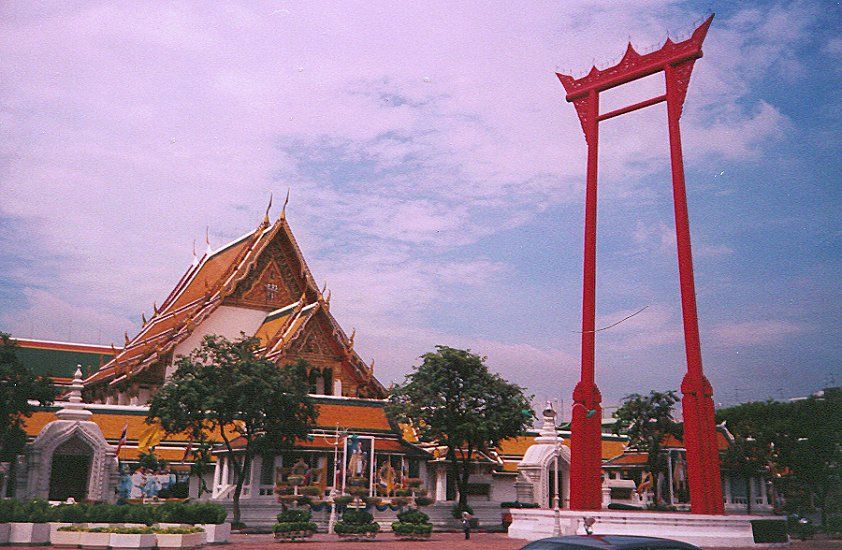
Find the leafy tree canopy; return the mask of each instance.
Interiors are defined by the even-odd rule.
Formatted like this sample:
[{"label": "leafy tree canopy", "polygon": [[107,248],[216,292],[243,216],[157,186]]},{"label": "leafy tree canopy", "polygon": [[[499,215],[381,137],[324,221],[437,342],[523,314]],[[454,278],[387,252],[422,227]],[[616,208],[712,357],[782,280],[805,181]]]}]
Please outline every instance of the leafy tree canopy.
[{"label": "leafy tree canopy", "polygon": [[717,422],[725,421],[728,428],[737,438],[747,440],[767,454],[779,472],[790,472],[788,476],[801,488],[816,496],[816,500],[822,509],[824,522],[828,510],[834,511],[839,505],[839,500],[842,495],[842,473],[839,468],[842,463],[842,388],[831,388],[805,399],[790,401],[752,402],[717,410]]},{"label": "leafy tree canopy", "polygon": [[[632,394],[625,397],[623,403],[612,416],[616,419],[613,429],[614,433],[629,436],[629,447],[648,453],[647,463],[650,472],[655,474],[664,472],[667,466],[666,459],[661,452],[664,438],[670,435],[681,437],[682,433],[681,425],[673,419],[673,409],[679,399],[675,391],[651,391],[648,395]],[[656,502],[659,502],[658,484],[654,483]]]},{"label": "leafy tree canopy", "polygon": [[[282,369],[258,354],[259,339],[244,335],[234,342],[219,336],[207,335],[201,345],[188,356],[178,358],[174,374],[151,399],[147,422],[158,422],[169,434],[187,432],[199,453],[207,447],[210,438],[222,441],[229,453],[235,481],[234,504],[234,521],[239,523],[239,499],[244,481],[244,473],[249,471],[254,455],[280,451],[293,445],[296,439],[306,437],[317,416],[315,407],[308,394],[307,363],[301,360]],[[234,453],[233,443],[237,438],[238,452]]]},{"label": "leafy tree canopy", "polygon": [[493,447],[504,439],[520,435],[530,426],[533,416],[530,403],[522,388],[489,371],[484,358],[469,351],[436,345],[436,351],[422,355],[422,364],[406,377],[405,382],[392,388],[386,412],[393,421],[414,425],[422,441],[433,442],[446,447],[450,464],[460,490],[460,504],[467,504],[468,467],[473,452]]},{"label": "leafy tree canopy", "polygon": [[35,408],[29,401],[36,401],[43,406],[52,404],[58,394],[58,390],[48,378],[36,376],[23,365],[16,354],[16,343],[11,339],[9,334],[0,332],[0,461],[9,461],[23,450],[27,436],[23,428],[25,419],[31,417]]}]

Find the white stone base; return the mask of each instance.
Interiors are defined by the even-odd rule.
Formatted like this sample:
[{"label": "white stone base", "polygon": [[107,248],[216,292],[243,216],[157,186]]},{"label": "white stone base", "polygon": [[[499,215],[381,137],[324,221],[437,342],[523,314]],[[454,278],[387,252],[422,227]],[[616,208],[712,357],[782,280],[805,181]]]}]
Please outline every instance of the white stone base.
[{"label": "white stone base", "polygon": [[554,536],[586,534],[583,523],[585,516],[597,519],[592,528],[593,535],[608,534],[650,536],[672,539],[707,548],[726,548],[756,546],[769,546],[764,544],[755,544],[750,521],[776,519],[769,516],[730,515],[724,516],[683,513],[631,511],[595,511],[589,512],[565,510],[556,511],[545,509],[511,509],[512,519],[508,532],[510,538],[533,540]]}]

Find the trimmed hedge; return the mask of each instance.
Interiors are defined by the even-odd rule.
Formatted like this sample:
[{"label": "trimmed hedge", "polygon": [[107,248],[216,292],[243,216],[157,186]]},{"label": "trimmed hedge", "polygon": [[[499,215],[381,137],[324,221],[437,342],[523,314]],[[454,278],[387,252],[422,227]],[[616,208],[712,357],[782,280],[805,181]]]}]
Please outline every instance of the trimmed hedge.
[{"label": "trimmed hedge", "polygon": [[23,502],[12,499],[2,499],[0,503],[0,523],[11,522],[43,523],[47,522],[78,523],[88,522],[95,523],[134,523],[150,525],[157,522],[192,524],[224,524],[227,513],[224,507],[218,504],[200,502],[196,503],[168,502],[160,505],[126,504],[116,505],[99,503],[95,504],[80,503],[51,506],[47,501],[39,500]]},{"label": "trimmed hedge", "polygon": [[340,521],[335,524],[334,531],[338,534],[358,534],[377,533],[380,528],[379,524],[374,522],[372,514],[363,510],[359,510],[349,509],[344,512]]},{"label": "trimmed hedge", "polygon": [[309,509],[287,509],[277,515],[277,522],[273,527],[273,532],[276,534],[307,532],[313,533],[317,531],[317,524],[311,521],[312,513]]},{"label": "trimmed hedge", "polygon": [[412,535],[422,537],[427,537],[432,533],[433,527],[429,520],[429,516],[417,510],[410,510],[399,513],[397,522],[393,522],[391,526],[394,533],[405,538],[417,538]]}]

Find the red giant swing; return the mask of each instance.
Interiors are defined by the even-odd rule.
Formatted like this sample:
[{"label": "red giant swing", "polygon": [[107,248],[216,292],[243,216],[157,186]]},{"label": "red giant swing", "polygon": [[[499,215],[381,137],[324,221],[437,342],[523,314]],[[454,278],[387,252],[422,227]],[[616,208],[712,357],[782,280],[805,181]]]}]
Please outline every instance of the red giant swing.
[{"label": "red giant swing", "polygon": [[[666,101],[669,137],[683,324],[688,368],[681,385],[684,428],[692,512],[698,514],[724,514],[719,459],[715,438],[714,410],[711,385],[703,373],[699,335],[679,121],[694,62],[702,56],[702,44],[714,15],[710,15],[693,33],[689,39],[676,43],[668,39],[659,50],[643,55],[637,53],[631,44],[618,64],[602,70],[593,67],[587,75],[580,78],[557,74],[567,93],[566,100],[573,103],[581,123],[588,148],[585,211],[584,264],[581,377],[573,393],[573,412],[571,443],[570,506],[576,510],[599,510],[601,506],[601,396],[594,379],[597,190],[598,144],[599,122]],[[601,92],[661,72],[665,78],[665,94],[605,113],[599,113],[599,96]]]}]

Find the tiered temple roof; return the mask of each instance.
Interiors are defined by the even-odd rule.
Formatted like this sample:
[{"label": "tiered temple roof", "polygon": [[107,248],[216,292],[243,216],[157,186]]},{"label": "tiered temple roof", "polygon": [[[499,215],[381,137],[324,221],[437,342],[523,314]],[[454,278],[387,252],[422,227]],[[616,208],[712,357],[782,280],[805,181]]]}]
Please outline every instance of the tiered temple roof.
[{"label": "tiered temple roof", "polygon": [[332,368],[350,395],[381,398],[385,396],[385,388],[374,378],[372,370],[353,349],[353,335],[349,338],[330,312],[329,296],[319,289],[286,220],[283,212],[275,223],[270,224],[268,215],[255,230],[214,251],[209,249],[201,258],[196,258],[167,297],[133,338],[126,337],[126,345],[115,357],[85,381],[86,390],[126,386],[129,381],[140,380],[158,385],[162,383],[166,364],[171,363],[176,346],[185,340],[222,305],[247,309],[266,311],[266,316],[254,334],[261,341],[261,351],[265,357],[281,365],[301,357],[321,368]]}]

